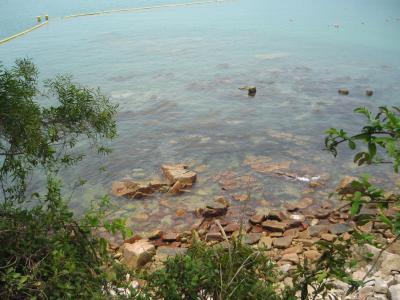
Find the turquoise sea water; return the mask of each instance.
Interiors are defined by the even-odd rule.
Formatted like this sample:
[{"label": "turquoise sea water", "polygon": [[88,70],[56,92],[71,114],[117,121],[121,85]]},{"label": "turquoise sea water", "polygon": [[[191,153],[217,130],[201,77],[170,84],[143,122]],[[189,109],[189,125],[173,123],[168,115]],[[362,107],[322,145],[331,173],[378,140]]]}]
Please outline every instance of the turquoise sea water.
[{"label": "turquoise sea water", "polygon": [[[122,13],[65,20],[60,17],[70,14],[108,9],[145,6],[181,2],[128,0],[110,1],[8,1],[0,2],[0,37],[5,37],[35,24],[34,16],[49,13],[51,21],[48,26],[0,46],[0,61],[9,66],[17,57],[31,57],[40,69],[43,79],[62,73],[72,73],[78,81],[93,86],[100,86],[119,107],[118,122],[119,136],[113,143],[114,152],[108,157],[100,158],[92,154],[79,166],[65,173],[67,189],[79,176],[88,179],[88,184],[74,195],[71,205],[79,212],[88,205],[88,199],[97,198],[108,192],[112,181],[124,178],[144,179],[159,176],[161,163],[189,162],[199,173],[199,182],[191,192],[178,197],[168,197],[168,207],[159,204],[159,196],[139,201],[112,199],[135,230],[147,230],[161,225],[185,227],[192,218],[188,212],[184,218],[176,218],[174,212],[179,208],[190,210],[201,206],[214,195],[243,193],[244,185],[233,191],[222,191],[215,178],[220,172],[233,171],[235,178],[246,174],[255,177],[250,186],[253,195],[251,207],[255,209],[263,205],[278,205],[307,195],[321,201],[343,175],[371,172],[369,168],[355,168],[351,161],[351,153],[345,149],[336,160],[323,150],[323,131],[332,125],[355,131],[363,122],[353,116],[351,110],[359,105],[372,106],[400,104],[400,2],[396,0],[286,0],[239,0],[199,6],[157,9],[138,13]],[[309,192],[307,184],[253,171],[244,161],[254,156],[267,156],[275,162],[290,161],[289,171],[298,175],[323,176],[327,179],[323,188]],[[373,171],[380,182],[394,189],[397,177],[393,175],[388,165]],[[244,85],[257,85],[257,97],[251,98],[237,88]],[[339,96],[337,90],[342,87],[350,89],[350,96]],[[375,91],[373,97],[365,97],[367,87]],[[106,166],[107,172],[98,172],[100,166]]]}]

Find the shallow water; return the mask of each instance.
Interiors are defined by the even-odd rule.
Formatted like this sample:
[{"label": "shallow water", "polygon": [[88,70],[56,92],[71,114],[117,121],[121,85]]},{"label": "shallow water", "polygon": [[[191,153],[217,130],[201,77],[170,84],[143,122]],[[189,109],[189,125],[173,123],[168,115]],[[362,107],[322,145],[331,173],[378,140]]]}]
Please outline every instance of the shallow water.
[{"label": "shallow water", "polygon": [[[74,1],[74,6],[68,1],[49,1],[3,1],[0,5],[0,37],[4,37],[31,26],[35,15],[49,13],[52,18],[49,25],[0,47],[0,61],[9,66],[17,57],[31,57],[40,69],[42,78],[48,78],[58,73],[72,73],[79,82],[102,88],[119,107],[118,122],[119,137],[112,144],[114,152],[104,159],[91,154],[82,164],[65,173],[67,190],[79,176],[88,179],[86,186],[74,194],[71,204],[78,212],[87,207],[90,199],[96,199],[108,192],[112,181],[124,178],[146,179],[160,176],[160,164],[186,162],[199,172],[199,181],[191,192],[178,197],[154,197],[138,201],[113,198],[113,203],[120,208],[117,214],[128,218],[130,224],[137,232],[161,226],[187,227],[194,219],[190,213],[178,218],[174,213],[179,207],[191,211],[216,195],[244,194],[249,188],[252,195],[249,207],[255,209],[266,206],[278,206],[285,202],[297,200],[306,195],[318,200],[325,199],[342,175],[372,172],[368,167],[356,168],[351,162],[351,153],[345,149],[336,160],[323,150],[323,131],[333,125],[356,131],[363,119],[353,117],[351,110],[360,105],[372,106],[398,104],[400,96],[400,4],[397,0],[282,1],[274,0],[239,0],[209,5],[160,9],[137,13],[122,13],[65,20],[58,18],[72,13],[180,2],[174,1]],[[322,176],[327,179],[323,187],[311,192],[307,184],[282,177],[256,172],[244,161],[255,156],[267,157],[274,162],[290,161],[289,171],[299,175]],[[388,165],[373,171],[380,182],[394,189],[397,177],[393,175]],[[223,191],[217,181],[220,174],[237,179],[236,189]],[[251,98],[237,88],[244,85],[257,85],[257,97]],[[350,96],[339,96],[336,90],[341,87],[350,88]],[[365,97],[367,87],[375,90],[374,97]],[[105,166],[107,171],[99,172],[100,166]],[[244,175],[254,176],[250,182]]]}]

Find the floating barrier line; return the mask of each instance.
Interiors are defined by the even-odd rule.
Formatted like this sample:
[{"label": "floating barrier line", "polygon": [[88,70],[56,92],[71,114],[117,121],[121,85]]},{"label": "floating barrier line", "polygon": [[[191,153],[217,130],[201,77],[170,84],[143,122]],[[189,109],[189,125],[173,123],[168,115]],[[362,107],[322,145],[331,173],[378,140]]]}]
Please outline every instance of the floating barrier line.
[{"label": "floating barrier line", "polygon": [[217,3],[222,2],[233,1],[231,0],[210,0],[208,1],[200,1],[185,3],[168,4],[152,6],[144,7],[129,8],[121,9],[117,9],[87,13],[76,14],[63,17],[65,19],[80,17],[87,16],[92,16],[106,14],[124,12],[137,12],[156,9],[164,8],[177,7],[207,4]]},{"label": "floating barrier line", "polygon": [[20,36],[24,35],[41,27],[48,24],[48,21],[46,21],[42,23],[28,29],[19,33],[9,37],[2,40],[0,40],[0,45],[5,43]]},{"label": "floating barrier line", "polygon": [[[184,3],[166,4],[153,6],[141,7],[132,8],[118,9],[109,10],[89,13],[84,13],[71,15],[63,17],[63,19],[66,19],[87,16],[93,16],[97,15],[114,13],[125,12],[137,12],[156,9],[176,7],[180,7],[197,5],[201,5],[217,3],[225,2],[230,1],[235,1],[233,0],[209,0],[207,1],[199,1]],[[10,41],[18,37],[26,34],[48,24],[48,17],[46,14],[46,21],[28,29],[19,33],[4,39],[0,40],[0,45]]]}]

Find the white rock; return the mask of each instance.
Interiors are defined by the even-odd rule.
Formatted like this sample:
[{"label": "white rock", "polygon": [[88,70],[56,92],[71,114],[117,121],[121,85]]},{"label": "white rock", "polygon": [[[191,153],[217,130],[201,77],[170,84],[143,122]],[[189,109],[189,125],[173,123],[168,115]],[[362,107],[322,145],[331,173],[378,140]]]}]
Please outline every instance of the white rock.
[{"label": "white rock", "polygon": [[292,265],[290,264],[286,264],[279,266],[279,268],[278,268],[280,272],[285,273],[286,273],[291,269]]},{"label": "white rock", "polygon": [[151,260],[151,259],[156,253],[154,245],[146,241],[139,241],[132,244],[125,243],[123,246],[123,262],[129,267],[135,269],[144,265]]},{"label": "white rock", "polygon": [[376,293],[383,294],[387,294],[388,290],[388,286],[386,282],[382,279],[380,278],[376,278],[375,281],[375,286],[374,290]]},{"label": "white rock", "polygon": [[389,288],[389,294],[390,300],[400,300],[400,284],[396,284],[398,285],[394,285]]}]

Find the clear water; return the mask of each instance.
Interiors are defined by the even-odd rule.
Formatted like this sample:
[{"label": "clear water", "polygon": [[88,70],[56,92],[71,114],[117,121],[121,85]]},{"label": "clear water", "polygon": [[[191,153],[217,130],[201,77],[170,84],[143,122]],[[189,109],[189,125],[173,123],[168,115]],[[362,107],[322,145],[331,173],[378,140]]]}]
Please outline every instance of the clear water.
[{"label": "clear water", "polygon": [[[361,105],[371,106],[400,104],[400,2],[396,0],[286,0],[240,0],[208,5],[161,9],[137,13],[122,13],[65,20],[59,17],[73,13],[179,2],[126,0],[112,1],[11,1],[0,2],[0,36],[5,37],[32,25],[36,15],[48,13],[52,18],[49,25],[0,47],[0,61],[9,66],[17,57],[31,57],[40,69],[42,78],[49,78],[58,73],[72,73],[79,82],[102,88],[119,106],[118,122],[119,136],[112,144],[114,152],[104,159],[91,154],[82,164],[65,173],[67,189],[80,177],[88,179],[88,184],[74,194],[71,204],[77,211],[82,211],[92,198],[96,199],[108,192],[112,181],[124,178],[146,179],[159,176],[161,163],[189,162],[199,173],[199,181],[191,192],[178,197],[157,196],[143,200],[112,199],[119,208],[117,215],[125,216],[134,230],[141,231],[163,226],[187,227],[194,219],[190,213],[178,218],[174,213],[179,207],[191,211],[216,195],[230,196],[236,193],[245,193],[249,185],[252,195],[250,208],[255,209],[265,206],[278,206],[283,203],[299,199],[306,195],[322,201],[343,175],[373,172],[380,182],[394,189],[398,177],[393,175],[389,166],[380,167],[373,171],[368,168],[356,168],[351,161],[351,153],[345,149],[336,160],[323,150],[323,131],[332,125],[355,131],[362,123],[361,119],[353,118],[352,109]],[[329,179],[322,188],[311,191],[306,184],[280,177],[255,172],[244,161],[253,155],[270,157],[274,162],[291,161],[289,171],[300,175],[323,176]],[[236,191],[223,191],[215,179],[218,173],[232,171],[239,181]],[[257,85],[257,97],[251,98],[237,88],[244,85]],[[350,88],[350,96],[339,96],[336,90],[341,87]],[[373,97],[365,97],[367,87],[376,91]],[[250,182],[242,175],[252,175],[255,181]],[[99,172],[99,166],[106,166],[107,172]]]}]

